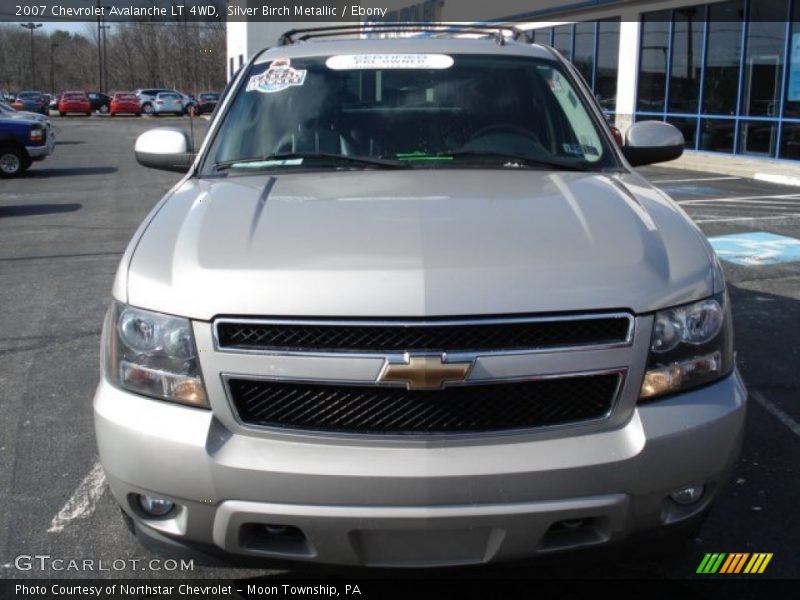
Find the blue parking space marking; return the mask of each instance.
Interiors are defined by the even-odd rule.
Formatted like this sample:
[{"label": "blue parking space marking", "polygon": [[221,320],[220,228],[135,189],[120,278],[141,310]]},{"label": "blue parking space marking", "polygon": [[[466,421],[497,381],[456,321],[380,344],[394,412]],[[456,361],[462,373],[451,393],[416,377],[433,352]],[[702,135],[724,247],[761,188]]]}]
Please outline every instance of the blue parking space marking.
[{"label": "blue parking space marking", "polygon": [[669,194],[674,197],[707,196],[719,196],[721,192],[720,188],[708,186],[688,185],[683,184],[679,185],[672,185],[664,183],[657,185]]},{"label": "blue parking space marking", "polygon": [[764,232],[743,233],[719,236],[709,238],[711,245],[721,259],[736,264],[746,266],[758,266],[792,262],[800,262],[800,239]]}]

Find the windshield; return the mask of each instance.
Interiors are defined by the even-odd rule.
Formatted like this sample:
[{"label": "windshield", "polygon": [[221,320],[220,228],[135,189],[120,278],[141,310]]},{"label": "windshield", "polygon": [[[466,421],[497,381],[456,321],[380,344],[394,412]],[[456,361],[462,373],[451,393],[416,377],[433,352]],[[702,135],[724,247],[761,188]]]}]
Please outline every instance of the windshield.
[{"label": "windshield", "polygon": [[[414,54],[372,54],[271,60],[251,67],[207,153],[202,170],[206,174],[227,170],[262,168],[289,170],[304,166],[318,168],[379,168],[392,162],[415,168],[438,168],[531,167],[594,170],[619,166],[572,80],[556,62],[528,57],[472,55]],[[345,161],[340,158],[369,159]]]}]

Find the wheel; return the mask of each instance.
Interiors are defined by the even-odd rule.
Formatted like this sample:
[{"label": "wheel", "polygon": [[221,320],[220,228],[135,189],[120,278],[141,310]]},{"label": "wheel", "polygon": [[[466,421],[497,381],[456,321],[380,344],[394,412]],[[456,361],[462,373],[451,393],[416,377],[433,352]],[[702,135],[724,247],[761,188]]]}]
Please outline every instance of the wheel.
[{"label": "wheel", "polygon": [[104,104],[99,107],[99,111],[101,114],[105,114],[109,112],[109,106]]},{"label": "wheel", "polygon": [[146,114],[151,115],[154,113],[154,109],[151,103],[145,103],[142,107],[143,112]]},{"label": "wheel", "polygon": [[85,116],[89,117],[91,116],[91,112],[87,112],[86,114],[85,112]]},{"label": "wheel", "polygon": [[25,152],[19,148],[12,146],[6,146],[0,149],[0,177],[11,177],[16,176],[22,173],[30,166],[31,162],[29,158]]},{"label": "wheel", "polygon": [[59,110],[59,115],[62,117],[66,116],[66,112],[60,111]]},{"label": "wheel", "polygon": [[113,117],[117,114],[114,112],[110,112],[110,117]]}]

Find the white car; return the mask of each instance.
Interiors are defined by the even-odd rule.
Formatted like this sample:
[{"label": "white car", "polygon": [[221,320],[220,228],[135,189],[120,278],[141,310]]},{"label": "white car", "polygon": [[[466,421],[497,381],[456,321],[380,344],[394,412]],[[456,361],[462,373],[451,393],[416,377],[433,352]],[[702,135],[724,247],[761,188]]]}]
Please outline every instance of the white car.
[{"label": "white car", "polygon": [[156,96],[152,104],[153,108],[153,114],[156,116],[166,114],[184,115],[184,101],[182,96],[176,92],[159,92]]}]

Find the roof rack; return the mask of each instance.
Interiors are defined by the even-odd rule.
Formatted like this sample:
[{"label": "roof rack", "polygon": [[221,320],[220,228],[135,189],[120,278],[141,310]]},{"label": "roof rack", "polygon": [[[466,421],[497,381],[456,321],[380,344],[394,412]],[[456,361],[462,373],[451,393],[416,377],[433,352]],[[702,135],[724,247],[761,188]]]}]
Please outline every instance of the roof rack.
[{"label": "roof rack", "polygon": [[508,36],[515,40],[525,35],[524,31],[514,26],[484,24],[472,25],[441,23],[367,23],[356,25],[345,25],[289,30],[281,35],[278,42],[280,46],[291,45],[298,42],[321,37],[330,37],[370,33],[420,33],[429,32],[438,35],[448,35],[470,33],[494,36],[498,44],[504,44],[506,36],[503,32],[508,32]]}]

